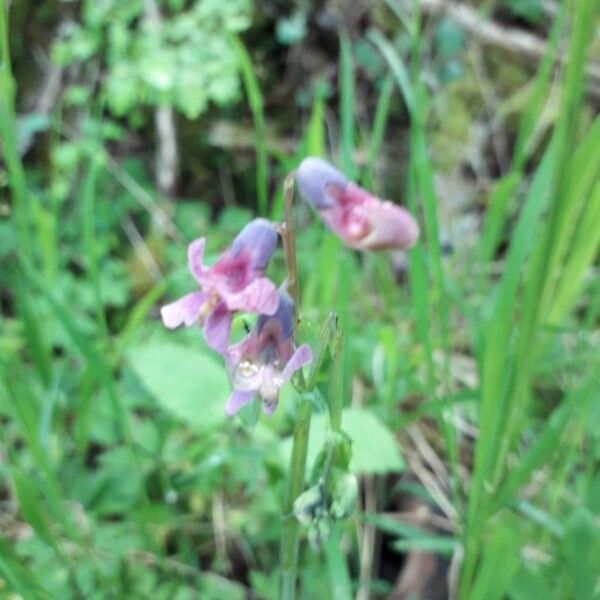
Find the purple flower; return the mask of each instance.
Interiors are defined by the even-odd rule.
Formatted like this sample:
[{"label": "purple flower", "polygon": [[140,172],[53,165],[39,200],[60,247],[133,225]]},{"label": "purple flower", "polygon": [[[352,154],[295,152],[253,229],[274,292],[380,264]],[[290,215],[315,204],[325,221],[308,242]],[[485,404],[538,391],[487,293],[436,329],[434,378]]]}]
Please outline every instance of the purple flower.
[{"label": "purple flower", "polygon": [[414,245],[419,235],[419,228],[413,217],[403,208],[389,201],[383,201],[349,180],[329,163],[317,157],[308,157],[300,165],[296,173],[296,178],[300,192],[304,199],[316,209],[324,223],[350,247],[361,250],[408,249]]},{"label": "purple flower", "polygon": [[204,325],[204,333],[207,344],[221,353],[226,352],[231,328],[232,313],[238,311],[259,313],[272,316],[277,310],[279,299],[276,287],[263,273],[277,244],[277,233],[273,224],[264,219],[255,219],[245,226],[219,260],[211,267],[203,266],[202,261],[205,245],[205,239],[201,238],[191,243],[188,248],[188,261],[190,271],[202,289],[188,294],[176,301],[161,308],[161,316],[166,327],[175,328],[182,324],[190,326],[197,321]]},{"label": "purple flower", "polygon": [[227,366],[232,380],[234,389],[225,407],[227,415],[235,415],[241,407],[252,402],[257,394],[262,401],[264,414],[271,415],[277,407],[280,388],[291,378],[294,373],[304,365],[312,361],[312,351],[308,345],[303,345],[295,350],[292,339],[294,310],[293,302],[285,291],[279,290],[279,307],[273,316],[259,315],[254,329],[239,343],[231,346],[226,355]]}]

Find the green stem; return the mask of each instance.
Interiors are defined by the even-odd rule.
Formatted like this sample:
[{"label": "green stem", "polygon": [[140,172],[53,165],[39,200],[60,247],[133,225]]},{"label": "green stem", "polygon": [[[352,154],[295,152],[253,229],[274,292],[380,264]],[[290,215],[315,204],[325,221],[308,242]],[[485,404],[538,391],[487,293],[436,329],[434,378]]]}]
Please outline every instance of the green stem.
[{"label": "green stem", "polygon": [[[299,523],[293,514],[293,506],[295,499],[303,492],[306,461],[312,406],[308,398],[301,396],[295,427],[286,495],[283,512],[283,525],[281,543],[281,566],[280,599],[285,600],[293,600],[296,596],[296,584],[299,549]],[[297,342],[299,296],[298,277],[295,247],[295,240],[292,217],[294,176],[292,172],[286,179],[284,185],[285,222],[281,229],[286,263],[289,277],[288,287],[294,303],[294,341]],[[304,376],[300,370],[298,378],[301,390],[305,390]]]},{"label": "green stem", "polygon": [[333,432],[339,433],[341,429],[343,401],[343,335],[340,329],[336,330],[332,344],[332,361],[331,376],[329,388],[329,403],[330,425]]},{"label": "green stem", "polygon": [[256,179],[257,207],[259,215],[263,216],[267,214],[268,192],[268,162],[266,126],[263,98],[255,71],[253,67],[251,55],[238,36],[232,34],[231,39],[238,58],[239,65],[254,123],[256,158]]},{"label": "green stem", "polygon": [[18,240],[17,251],[19,256],[31,257],[32,251],[32,243],[28,219],[29,212],[28,207],[29,201],[24,168],[17,151],[16,134],[16,118],[14,105],[15,85],[11,69],[8,35],[8,18],[6,2],[0,2],[0,135],[13,201],[12,211]]},{"label": "green stem", "polygon": [[294,304],[294,341],[297,341],[297,334],[299,303],[299,296],[298,277],[295,244],[295,235],[293,225],[293,189],[295,173],[290,173],[286,178],[284,182],[284,213],[285,221],[280,230],[284,248],[285,260],[288,272],[288,288]]},{"label": "green stem", "polygon": [[297,567],[299,551],[299,523],[293,514],[293,505],[296,498],[302,493],[304,485],[304,476],[312,407],[310,399],[302,398],[299,405],[293,441],[287,492],[284,506],[283,527],[281,545],[281,579],[280,596],[281,600],[293,600],[296,596],[296,587]]}]

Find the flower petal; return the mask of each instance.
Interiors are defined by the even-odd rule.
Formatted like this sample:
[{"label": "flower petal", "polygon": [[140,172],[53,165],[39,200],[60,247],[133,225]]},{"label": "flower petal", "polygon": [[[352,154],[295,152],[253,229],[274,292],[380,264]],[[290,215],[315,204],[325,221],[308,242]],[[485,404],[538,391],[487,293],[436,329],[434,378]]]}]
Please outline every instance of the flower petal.
[{"label": "flower petal", "polygon": [[200,238],[190,243],[188,247],[188,264],[190,272],[199,283],[202,283],[203,276],[205,275],[207,269],[202,265],[202,261],[205,248],[205,238]]},{"label": "flower petal", "polygon": [[234,369],[231,371],[231,377],[234,387],[241,391],[256,391],[260,389],[265,378],[265,366],[251,361],[245,358],[238,363],[234,365]]},{"label": "flower petal", "polygon": [[310,363],[312,361],[313,357],[312,351],[309,345],[304,344],[297,348],[280,375],[281,385],[289,380],[296,371],[306,364]]},{"label": "flower petal", "polygon": [[240,253],[247,253],[249,257],[252,268],[261,271],[265,270],[276,247],[278,240],[278,235],[275,227],[273,223],[263,218],[258,218],[253,220],[245,226],[232,242],[231,247],[231,255],[236,256]]},{"label": "flower petal", "polygon": [[231,328],[232,316],[225,303],[220,302],[211,312],[207,317],[204,328],[204,336],[207,343],[211,348],[222,354],[226,354],[228,345]]},{"label": "flower petal", "polygon": [[395,249],[407,249],[412,247],[417,241],[419,234],[419,227],[412,215],[404,208],[389,201],[383,201],[369,193],[355,184],[350,183],[346,189],[345,196],[351,206],[355,206],[353,213],[357,219],[364,218],[368,224],[368,233],[358,238],[354,244],[348,244],[358,249],[372,250]]},{"label": "flower petal", "polygon": [[257,320],[256,329],[260,335],[266,324],[273,321],[279,322],[281,326],[278,337],[280,341],[286,340],[292,336],[293,331],[294,309],[294,303],[293,301],[283,286],[278,289],[279,301],[275,313],[269,315],[261,311]]},{"label": "flower petal", "polygon": [[334,186],[343,190],[346,186],[348,181],[344,175],[325,160],[315,157],[308,157],[301,162],[296,172],[296,179],[300,193],[304,199],[316,209],[320,210],[334,207],[334,200],[329,194],[329,186]]},{"label": "flower petal", "polygon": [[279,305],[279,296],[274,283],[266,277],[259,277],[252,282],[239,292],[233,293],[228,291],[224,288],[219,289],[222,298],[226,304],[229,310],[256,313],[267,315],[272,315],[276,312]]},{"label": "flower petal", "polygon": [[350,247],[360,250],[408,249],[415,244],[419,235],[419,227],[410,213],[400,206],[388,201],[383,201],[358,185],[346,179],[340,172],[327,162],[314,157],[309,157],[303,161],[297,171],[296,176],[300,193],[318,212],[324,223]]},{"label": "flower petal", "polygon": [[198,319],[202,306],[208,298],[208,294],[204,292],[193,292],[184,296],[178,300],[162,307],[160,311],[163,322],[165,326],[171,329],[175,328],[182,324],[190,326]]},{"label": "flower petal", "polygon": [[250,403],[254,400],[255,396],[255,391],[246,391],[234,390],[231,394],[228,401],[225,406],[225,411],[227,415],[232,416],[236,414],[243,406]]}]

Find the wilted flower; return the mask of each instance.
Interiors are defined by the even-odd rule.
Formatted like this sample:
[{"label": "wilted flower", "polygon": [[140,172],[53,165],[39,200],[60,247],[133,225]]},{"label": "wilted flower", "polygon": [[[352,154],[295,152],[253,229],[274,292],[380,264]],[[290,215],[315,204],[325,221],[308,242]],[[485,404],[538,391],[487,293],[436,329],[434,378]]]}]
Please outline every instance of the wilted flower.
[{"label": "wilted flower", "polygon": [[308,345],[303,345],[295,350],[292,338],[294,311],[293,301],[285,291],[279,289],[279,304],[276,312],[271,316],[262,314],[258,318],[255,328],[240,342],[230,347],[226,355],[226,359],[234,389],[225,407],[227,414],[235,415],[241,407],[252,402],[258,394],[263,403],[263,411],[270,416],[277,407],[280,388],[288,381],[297,370],[312,360],[312,351]]},{"label": "wilted flower", "polygon": [[361,250],[408,249],[415,244],[419,234],[419,228],[413,217],[403,208],[389,201],[383,201],[349,180],[329,163],[317,157],[308,157],[300,165],[295,174],[301,196],[317,210],[323,222],[350,247]]},{"label": "wilted flower", "polygon": [[264,219],[255,219],[244,227],[221,258],[211,267],[203,266],[202,261],[205,245],[205,239],[201,238],[191,243],[188,248],[188,261],[190,271],[202,289],[188,294],[161,309],[161,314],[164,324],[169,328],[174,328],[182,324],[190,326],[197,321],[204,325],[205,338],[209,346],[222,353],[227,349],[231,327],[232,313],[238,311],[259,313],[272,316],[277,310],[279,298],[275,285],[263,275],[271,256],[277,245],[277,233],[273,224]]}]

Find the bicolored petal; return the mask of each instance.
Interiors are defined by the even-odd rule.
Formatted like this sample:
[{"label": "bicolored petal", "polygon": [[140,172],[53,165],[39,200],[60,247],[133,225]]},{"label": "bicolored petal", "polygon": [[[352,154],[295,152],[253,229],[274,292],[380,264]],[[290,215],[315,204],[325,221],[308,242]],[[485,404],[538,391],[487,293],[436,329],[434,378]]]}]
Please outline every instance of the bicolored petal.
[{"label": "bicolored petal", "polygon": [[278,295],[279,299],[276,311],[273,313],[269,313],[262,311],[257,320],[256,328],[259,334],[262,333],[263,328],[268,321],[275,320],[279,322],[281,326],[281,330],[279,333],[281,340],[291,337],[293,332],[294,306],[294,302],[283,286],[278,289]]},{"label": "bicolored petal", "polygon": [[257,218],[248,223],[236,237],[233,241],[230,248],[232,256],[236,256],[241,253],[246,253],[250,258],[252,269],[261,271],[265,270],[277,245],[278,239],[277,231],[273,223],[263,218]]},{"label": "bicolored petal", "polygon": [[419,235],[419,227],[412,215],[404,208],[389,201],[383,201],[351,182],[345,190],[346,201],[350,207],[354,207],[351,214],[355,215],[358,220],[363,219],[366,224],[366,234],[356,236],[353,247],[363,250],[410,249],[416,242]]},{"label": "bicolored petal", "polygon": [[400,206],[388,201],[384,201],[347,179],[331,165],[321,159],[310,157],[303,161],[297,172],[297,182],[301,194],[318,212],[324,223],[350,247],[361,250],[408,249],[416,243],[419,235],[419,227],[410,213]]},{"label": "bicolored petal", "polygon": [[343,190],[346,186],[348,182],[347,178],[339,171],[326,161],[317,157],[308,157],[301,162],[296,172],[296,180],[300,193],[304,199],[316,209],[320,210],[334,207],[334,200],[329,194],[330,185]]},{"label": "bicolored petal", "polygon": [[220,286],[218,290],[223,300],[226,304],[229,310],[236,311],[256,313],[267,315],[272,315],[276,312],[279,305],[279,296],[275,284],[267,278],[263,277],[259,277],[237,292],[231,292],[224,286]]},{"label": "bicolored petal", "polygon": [[178,300],[162,307],[160,311],[163,322],[166,327],[172,329],[184,324],[189,327],[198,319],[201,313],[203,305],[207,301],[209,294],[202,292],[193,292],[184,296]]},{"label": "bicolored petal", "polygon": [[281,385],[289,380],[295,372],[305,365],[310,363],[313,359],[312,349],[306,344],[304,344],[298,347],[285,366],[285,367],[281,373],[280,377],[282,381]]},{"label": "bicolored petal", "polygon": [[256,393],[253,391],[246,391],[234,390],[231,394],[225,406],[225,411],[227,415],[232,416],[236,414],[243,406],[249,404],[254,400]]},{"label": "bicolored petal", "polygon": [[205,247],[205,238],[199,238],[188,245],[188,264],[190,272],[198,282],[202,284],[204,275],[206,274],[207,269],[202,264]]},{"label": "bicolored petal", "polygon": [[227,350],[231,328],[232,316],[225,303],[220,302],[210,313],[207,317],[204,326],[204,336],[208,346],[220,353],[225,354]]},{"label": "bicolored petal", "polygon": [[293,329],[294,307],[292,300],[284,289],[275,290],[278,301],[276,309],[268,316],[261,313],[254,328],[243,340],[231,346],[223,353],[235,392],[230,399],[227,410],[229,415],[235,413],[248,397],[258,395],[262,403],[264,413],[271,416],[278,405],[280,388],[288,381],[297,370],[312,360],[312,351],[308,345],[303,345],[295,351],[292,337]]}]

